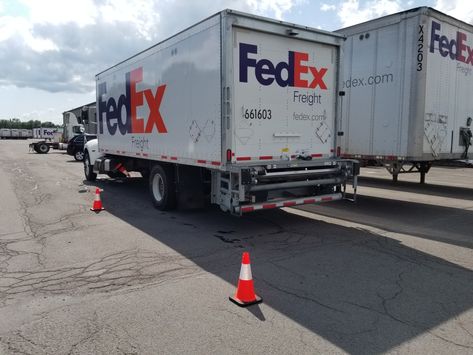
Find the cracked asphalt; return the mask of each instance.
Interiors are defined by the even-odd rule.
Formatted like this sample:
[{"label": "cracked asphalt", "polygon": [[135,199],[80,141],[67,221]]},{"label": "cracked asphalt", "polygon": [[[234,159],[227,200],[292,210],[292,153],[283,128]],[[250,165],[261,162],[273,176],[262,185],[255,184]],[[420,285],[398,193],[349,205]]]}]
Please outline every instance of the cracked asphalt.
[{"label": "cracked asphalt", "polygon": [[[84,183],[81,164],[61,152],[53,151],[46,155],[28,153],[28,141],[1,141],[0,146],[0,354],[177,354],[181,353],[246,354],[270,353],[291,354],[342,353],[360,354],[403,353],[473,354],[473,169],[433,168],[424,187],[414,183],[416,176],[401,176],[399,185],[391,185],[383,169],[363,169],[358,203],[343,201],[317,206],[259,212],[240,218],[231,217],[214,208],[198,211],[159,212],[151,207],[145,183],[138,177],[124,181],[102,178],[92,185]],[[234,292],[240,269],[241,252],[250,251],[256,290],[264,299],[263,304],[245,309],[236,306],[227,299]],[[98,214],[89,211],[94,197],[95,186],[105,189],[101,196],[106,210]]]}]

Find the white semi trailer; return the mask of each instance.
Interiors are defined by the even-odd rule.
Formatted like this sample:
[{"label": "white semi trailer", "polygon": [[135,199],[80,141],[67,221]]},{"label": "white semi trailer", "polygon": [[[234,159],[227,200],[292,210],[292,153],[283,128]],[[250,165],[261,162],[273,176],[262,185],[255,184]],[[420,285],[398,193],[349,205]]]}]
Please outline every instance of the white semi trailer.
[{"label": "white semi trailer", "polygon": [[399,173],[420,172],[421,182],[425,182],[425,176],[434,161],[460,159],[465,157],[469,142],[468,136],[473,115],[473,26],[427,7],[420,7],[339,30],[336,32],[348,36],[343,45],[343,83],[341,89],[344,93],[342,107],[342,156],[364,160],[375,160],[385,165],[396,182]]},{"label": "white semi trailer", "polygon": [[0,139],[10,139],[11,137],[11,129],[5,128],[1,128],[0,131]]},{"label": "white semi trailer", "polygon": [[33,138],[33,131],[28,129],[15,129],[4,128],[0,129],[0,139],[24,139]]},{"label": "white semi trailer", "polygon": [[359,170],[357,161],[337,158],[337,114],[340,46],[343,36],[233,11],[225,10],[130,58],[96,75],[98,139],[88,142],[85,147],[84,169],[87,180],[94,180],[99,172],[114,176],[137,170],[149,179],[150,196],[157,209],[170,209],[176,206],[193,207],[202,206],[207,198],[223,210],[237,215],[258,210],[344,199],[346,183],[350,181],[356,190],[356,178]]}]

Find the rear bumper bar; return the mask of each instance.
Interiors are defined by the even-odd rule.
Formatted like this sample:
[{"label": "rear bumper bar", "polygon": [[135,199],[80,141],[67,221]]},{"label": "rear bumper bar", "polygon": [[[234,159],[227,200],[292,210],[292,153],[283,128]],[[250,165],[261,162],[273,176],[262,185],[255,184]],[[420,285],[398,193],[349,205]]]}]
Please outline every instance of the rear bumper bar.
[{"label": "rear bumper bar", "polygon": [[276,208],[298,206],[296,205],[312,204],[331,201],[341,200],[343,197],[342,193],[334,193],[336,194],[331,194],[316,196],[311,196],[294,199],[291,199],[276,201],[254,204],[243,205],[235,208],[236,213],[240,214],[257,211],[257,210],[270,209]]}]

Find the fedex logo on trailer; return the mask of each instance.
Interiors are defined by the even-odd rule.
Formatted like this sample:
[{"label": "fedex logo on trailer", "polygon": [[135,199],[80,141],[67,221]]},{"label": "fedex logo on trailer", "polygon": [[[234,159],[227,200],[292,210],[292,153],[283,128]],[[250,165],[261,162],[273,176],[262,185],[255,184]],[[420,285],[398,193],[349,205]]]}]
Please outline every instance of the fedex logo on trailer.
[{"label": "fedex logo on trailer", "polygon": [[[276,64],[272,63],[269,59],[257,59],[252,56],[258,54],[258,46],[245,43],[239,43],[239,82],[248,82],[248,76],[249,68],[254,68],[254,74],[258,82],[262,85],[267,86],[273,84],[276,80],[276,84],[281,87],[293,87],[314,89],[318,87],[323,90],[328,90],[324,80],[324,76],[327,72],[327,68],[319,68],[309,66],[305,64],[309,59],[309,53],[288,51],[288,58],[287,62],[282,61]],[[311,81],[301,78],[303,74],[310,74]]]},{"label": "fedex logo on trailer", "polygon": [[[128,133],[141,134],[147,134],[152,133],[155,126],[158,133],[167,133],[167,130],[159,110],[161,105],[166,87],[166,85],[158,86],[154,94],[152,89],[148,89],[141,91],[137,90],[136,85],[143,80],[143,69],[140,67],[125,74],[126,83],[125,88],[125,92],[116,100],[112,97],[105,101],[103,99],[107,91],[107,83],[103,82],[98,85],[98,109],[99,131],[102,135],[104,131],[104,120],[106,123],[106,127],[110,135],[116,135],[117,129],[122,136]],[[146,119],[141,117],[137,117],[137,108],[145,104],[145,100],[149,110],[149,115]],[[125,108],[126,116],[122,117],[123,108]]]},{"label": "fedex logo on trailer", "polygon": [[449,56],[451,60],[456,60],[468,64],[473,65],[473,48],[469,46],[465,43],[467,39],[467,34],[459,31],[457,31],[455,39],[449,39],[444,35],[441,36],[439,33],[441,29],[441,24],[432,20],[431,34],[430,47],[430,52],[433,53],[435,52],[435,44],[438,43],[437,47],[439,52],[442,57],[446,57]]}]

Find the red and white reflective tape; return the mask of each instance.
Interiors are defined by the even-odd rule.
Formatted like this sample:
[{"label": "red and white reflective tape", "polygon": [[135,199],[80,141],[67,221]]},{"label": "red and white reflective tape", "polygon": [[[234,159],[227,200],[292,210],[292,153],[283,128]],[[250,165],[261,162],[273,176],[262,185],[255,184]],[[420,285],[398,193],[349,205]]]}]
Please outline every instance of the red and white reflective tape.
[{"label": "red and white reflective tape", "polygon": [[296,205],[312,204],[320,202],[325,202],[332,201],[341,200],[343,197],[341,193],[334,193],[336,194],[323,195],[314,197],[306,198],[302,198],[290,200],[286,200],[269,203],[265,203],[244,205],[236,208],[236,213],[244,213],[251,212],[259,210],[268,209],[297,206]]},{"label": "red and white reflective tape", "polygon": [[[130,156],[130,155],[140,157],[150,158],[154,158],[160,160],[170,160],[174,162],[178,162],[190,164],[195,165],[199,165],[216,167],[220,167],[223,163],[219,161],[214,161],[201,159],[185,158],[181,158],[176,156],[160,155],[155,155],[143,152],[129,152],[116,150],[116,154],[120,154]],[[100,152],[108,152],[108,150],[104,149],[99,149]]]},{"label": "red and white reflective tape", "polygon": [[[277,160],[282,160],[281,156],[275,156],[266,155],[257,157],[243,156],[238,156],[235,158],[237,162],[244,161],[256,161]],[[327,154],[318,153],[314,153],[309,155],[313,158],[319,158],[328,157],[331,155]],[[295,155],[291,155],[291,158],[294,159],[298,156]],[[330,151],[333,152],[333,149]]]}]

